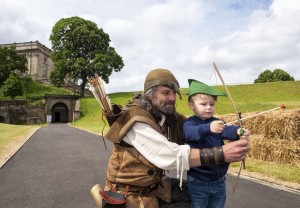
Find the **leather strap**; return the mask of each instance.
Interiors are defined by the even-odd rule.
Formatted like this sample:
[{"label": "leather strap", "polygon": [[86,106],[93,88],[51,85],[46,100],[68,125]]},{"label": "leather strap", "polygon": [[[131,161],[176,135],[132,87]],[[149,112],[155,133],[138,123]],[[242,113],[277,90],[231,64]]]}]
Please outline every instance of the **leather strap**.
[{"label": "leather strap", "polygon": [[110,126],[114,125],[113,124],[122,114],[123,113],[122,106],[116,104],[112,104],[112,114],[107,114],[105,111],[104,114],[105,116],[109,125]]},{"label": "leather strap", "polygon": [[215,147],[211,148],[204,148],[199,150],[201,166],[209,165],[214,164],[218,165],[224,163],[225,161],[222,147]]},{"label": "leather strap", "polygon": [[216,149],[219,160],[219,164],[221,164],[225,163],[225,160],[222,146],[220,147],[216,147],[217,151]]},{"label": "leather strap", "polygon": [[106,183],[106,184],[110,189],[111,190],[115,192],[118,191],[125,192],[126,196],[128,192],[132,192],[137,193],[141,195],[146,195],[150,193],[152,191],[158,188],[158,184],[153,184],[152,186],[146,187],[131,186],[129,185],[117,183],[113,183],[107,180]]}]

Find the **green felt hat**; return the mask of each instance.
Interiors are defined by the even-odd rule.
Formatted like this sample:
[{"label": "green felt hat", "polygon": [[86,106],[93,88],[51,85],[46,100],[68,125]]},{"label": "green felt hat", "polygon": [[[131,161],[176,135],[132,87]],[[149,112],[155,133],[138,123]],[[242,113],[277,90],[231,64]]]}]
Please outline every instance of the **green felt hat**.
[{"label": "green felt hat", "polygon": [[189,97],[195,94],[205,94],[213,96],[226,96],[226,94],[225,93],[216,91],[216,90],[209,86],[203,83],[193,79],[188,79],[189,85]]}]

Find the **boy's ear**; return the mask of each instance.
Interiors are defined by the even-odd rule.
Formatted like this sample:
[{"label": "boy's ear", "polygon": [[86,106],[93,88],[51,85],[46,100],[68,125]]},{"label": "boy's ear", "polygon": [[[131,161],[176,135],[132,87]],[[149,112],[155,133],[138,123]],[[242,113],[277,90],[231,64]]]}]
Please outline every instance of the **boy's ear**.
[{"label": "boy's ear", "polygon": [[194,104],[192,102],[188,102],[189,108],[192,110],[194,110]]}]

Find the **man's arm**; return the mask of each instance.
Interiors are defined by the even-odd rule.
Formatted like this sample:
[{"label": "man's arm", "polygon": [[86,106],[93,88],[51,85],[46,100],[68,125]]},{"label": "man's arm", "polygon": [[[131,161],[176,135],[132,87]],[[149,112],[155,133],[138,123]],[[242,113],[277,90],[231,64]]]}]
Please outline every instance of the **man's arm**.
[{"label": "man's arm", "polygon": [[[222,146],[224,158],[225,163],[226,162],[236,162],[245,159],[247,151],[248,146],[248,142],[247,139],[242,139],[237,141],[231,142]],[[200,166],[205,164],[201,164],[200,152],[205,150],[201,149],[192,149],[190,150],[189,161],[190,167],[195,167]],[[221,163],[222,163],[222,161],[218,161]],[[205,160],[204,158],[202,161]],[[215,158],[210,158],[213,159]]]},{"label": "man's arm", "polygon": [[149,125],[144,123],[137,122],[127,134],[123,139],[123,141],[133,146],[149,161],[158,167],[162,169],[168,170],[172,170],[177,169],[179,164],[183,164],[179,166],[184,170],[189,170],[189,153],[190,149],[189,145],[179,145],[173,142],[168,141],[168,139],[161,134],[155,130]]},{"label": "man's arm", "polygon": [[[218,147],[222,152],[215,151],[214,153],[213,148],[207,148],[208,152],[214,155],[207,154],[209,155],[203,154],[204,149],[191,149],[186,145],[179,145],[175,143],[169,141],[161,134],[156,131],[148,125],[143,123],[136,123],[133,127],[131,131],[127,134],[123,141],[129,144],[134,146],[145,158],[157,166],[163,169],[174,169],[178,168],[178,164],[182,164],[183,169],[187,170],[191,167],[195,167],[203,165],[208,165],[204,161],[209,161],[210,164],[213,164],[227,162],[240,161],[245,158],[246,154],[246,148],[248,144],[247,140],[250,135],[248,131],[243,137],[242,135],[241,140],[233,142],[227,144],[222,147]],[[218,154],[218,162],[215,158],[216,154]]]}]

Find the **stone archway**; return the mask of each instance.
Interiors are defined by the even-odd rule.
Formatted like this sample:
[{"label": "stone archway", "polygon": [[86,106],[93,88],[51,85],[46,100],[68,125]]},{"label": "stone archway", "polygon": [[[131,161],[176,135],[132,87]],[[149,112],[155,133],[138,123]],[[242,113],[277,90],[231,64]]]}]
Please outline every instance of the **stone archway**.
[{"label": "stone archway", "polygon": [[46,95],[45,98],[45,104],[46,120],[48,123],[51,122],[63,122],[65,123],[74,121],[80,117],[80,110],[79,112],[80,106],[80,101],[78,97],[73,95]]},{"label": "stone archway", "polygon": [[52,123],[67,123],[68,121],[68,115],[69,111],[67,105],[63,103],[56,103],[52,108]]}]

